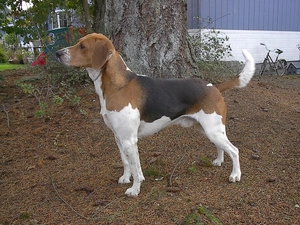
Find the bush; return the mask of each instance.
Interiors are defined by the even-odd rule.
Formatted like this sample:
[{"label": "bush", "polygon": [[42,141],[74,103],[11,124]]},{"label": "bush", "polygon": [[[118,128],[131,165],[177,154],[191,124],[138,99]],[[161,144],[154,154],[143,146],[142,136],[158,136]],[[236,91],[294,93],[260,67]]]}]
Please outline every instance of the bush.
[{"label": "bush", "polygon": [[196,51],[198,52],[198,56],[201,62],[202,61],[220,61],[226,57],[228,57],[232,56],[231,52],[232,50],[230,45],[225,43],[229,41],[229,37],[223,33],[214,29],[210,29],[205,32],[198,34],[194,36],[196,38],[195,43],[196,41]]},{"label": "bush", "polygon": [[5,50],[1,44],[0,47],[0,63],[6,63],[7,61],[7,56]]},{"label": "bush", "polygon": [[[38,108],[35,112],[35,117],[45,119],[43,120],[49,119],[53,110],[59,105],[69,102],[75,108],[79,107],[81,99],[79,96],[75,95],[77,90],[82,87],[90,84],[90,79],[85,71],[64,66],[58,62],[51,60],[48,56],[47,61],[45,66],[39,66],[31,67],[32,71],[31,72],[36,75],[29,78],[24,78],[16,81],[16,85],[20,87],[24,93],[35,97],[38,104]],[[85,114],[87,113],[83,110],[81,110],[80,113]]]},{"label": "bush", "polygon": [[39,66],[33,67],[33,73],[40,77],[40,78],[47,79],[50,83],[52,85],[56,87],[63,88],[71,89],[76,86],[84,84],[90,83],[90,80],[85,70],[82,70],[69,67],[63,65],[54,60],[49,57],[48,56],[47,61],[45,66]]},{"label": "bush", "polygon": [[231,47],[228,43],[229,37],[225,34],[221,32],[214,29],[209,29],[198,33],[190,37],[190,43],[195,55],[194,59],[195,58],[198,63],[199,70],[201,71],[205,79],[214,82],[218,80],[223,76],[229,75],[232,76],[237,74],[240,70],[241,66],[240,62],[236,61],[221,61],[225,58],[229,58],[232,56],[231,51],[232,51]]}]

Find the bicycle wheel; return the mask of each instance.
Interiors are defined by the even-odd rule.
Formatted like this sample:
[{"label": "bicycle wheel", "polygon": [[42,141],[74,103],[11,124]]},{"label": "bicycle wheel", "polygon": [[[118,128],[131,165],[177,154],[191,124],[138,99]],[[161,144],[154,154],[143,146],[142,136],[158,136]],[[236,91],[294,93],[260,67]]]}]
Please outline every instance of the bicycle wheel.
[{"label": "bicycle wheel", "polygon": [[287,63],[285,59],[279,59],[276,63],[276,71],[277,75],[280,75],[281,76],[285,74],[286,72],[287,67]]},{"label": "bicycle wheel", "polygon": [[260,76],[263,75],[264,72],[266,68],[266,66],[268,62],[268,61],[266,58],[261,65],[260,71],[259,74]]}]

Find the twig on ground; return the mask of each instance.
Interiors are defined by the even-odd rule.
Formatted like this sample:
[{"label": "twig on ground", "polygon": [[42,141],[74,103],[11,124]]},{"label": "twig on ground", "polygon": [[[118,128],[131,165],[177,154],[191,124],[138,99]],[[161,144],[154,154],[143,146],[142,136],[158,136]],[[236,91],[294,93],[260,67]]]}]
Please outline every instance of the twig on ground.
[{"label": "twig on ground", "polygon": [[20,217],[21,213],[17,213],[19,214],[13,218],[9,224],[9,225],[13,225],[16,220]]},{"label": "twig on ground", "polygon": [[[118,216],[124,214],[122,215],[127,214],[130,212],[140,204],[141,200],[137,200],[133,202],[135,202],[135,204],[131,204],[131,208],[130,206],[127,210],[122,211],[118,211],[115,213],[109,216],[95,217],[94,219],[94,216],[98,213],[97,211],[91,219],[91,221],[95,221],[104,220],[109,221],[107,220],[112,220]],[[111,202],[107,204],[107,205],[103,207],[106,208],[110,205],[117,200],[119,200],[122,198],[120,197],[118,198],[117,198]],[[122,197],[125,201],[128,197]]]},{"label": "twig on ground", "polygon": [[[106,216],[98,217],[99,218],[95,217],[99,212],[99,209],[97,212],[96,211],[92,217],[86,217],[76,211],[67,201],[63,199],[59,193],[57,188],[52,177],[51,176],[52,184],[52,185],[56,194],[60,200],[64,203],[77,215],[82,218],[86,220],[92,221],[101,220],[106,220],[110,218],[113,218],[123,213],[129,212],[136,208],[140,201],[136,201],[136,204],[132,205],[131,207],[124,211],[120,212],[118,212],[110,216],[104,217]],[[118,196],[117,198],[112,201],[104,206],[102,209],[104,209],[106,208],[113,203],[120,199]],[[125,196],[124,198],[126,198]]]},{"label": "twig on ground", "polygon": [[10,127],[10,123],[9,116],[4,104],[2,104],[2,108],[4,108],[2,110],[6,115],[7,122],[7,126]]},{"label": "twig on ground", "polygon": [[186,152],[180,159],[175,166],[170,176],[169,181],[169,185],[171,188],[172,184],[172,177],[177,167],[182,161],[186,154]]},{"label": "twig on ground", "polygon": [[[103,209],[105,209],[106,208],[120,198],[117,198],[115,199],[109,203],[104,206]],[[92,218],[96,218],[95,217],[100,211],[101,210],[97,210],[92,217]]]},{"label": "twig on ground", "polygon": [[73,212],[82,218],[87,220],[91,220],[89,218],[84,216],[76,211],[69,203],[62,198],[58,192],[58,191],[55,185],[53,178],[51,178],[52,182],[52,185],[55,191],[55,192],[61,201],[65,203]]}]

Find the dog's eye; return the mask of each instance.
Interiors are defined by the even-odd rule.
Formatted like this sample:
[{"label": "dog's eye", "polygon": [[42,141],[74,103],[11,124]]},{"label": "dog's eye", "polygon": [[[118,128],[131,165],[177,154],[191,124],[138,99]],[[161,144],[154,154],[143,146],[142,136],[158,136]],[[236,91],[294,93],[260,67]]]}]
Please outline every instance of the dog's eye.
[{"label": "dog's eye", "polygon": [[80,44],[79,48],[80,46],[80,49],[85,49],[85,46],[82,44]]}]

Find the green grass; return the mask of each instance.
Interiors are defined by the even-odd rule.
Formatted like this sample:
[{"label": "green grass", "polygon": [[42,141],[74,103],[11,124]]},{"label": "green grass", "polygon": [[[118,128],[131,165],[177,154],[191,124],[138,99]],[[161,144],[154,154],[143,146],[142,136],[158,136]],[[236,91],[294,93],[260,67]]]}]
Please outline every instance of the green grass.
[{"label": "green grass", "polygon": [[150,177],[156,178],[160,176],[161,176],[161,171],[154,165],[151,166],[143,171],[143,173],[145,176],[149,176]]},{"label": "green grass", "polygon": [[6,63],[2,64],[4,63],[0,63],[0,71],[9,70],[16,69],[24,67],[24,65],[22,64],[12,64]]},{"label": "green grass", "polygon": [[198,209],[194,211],[185,218],[183,222],[183,225],[201,225],[205,224],[201,221],[204,219],[209,219],[211,223],[211,224],[218,225],[223,225],[221,221],[208,209],[205,206],[201,205],[200,205]]},{"label": "green grass", "polygon": [[198,212],[203,215],[207,217],[212,223],[218,225],[222,225],[222,222],[209,210],[205,207],[201,205],[198,209]]}]

